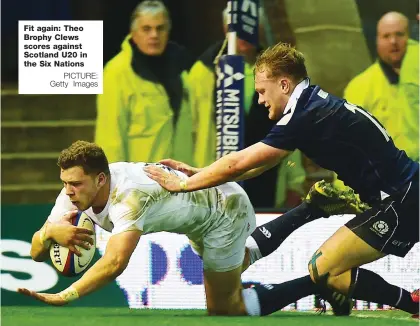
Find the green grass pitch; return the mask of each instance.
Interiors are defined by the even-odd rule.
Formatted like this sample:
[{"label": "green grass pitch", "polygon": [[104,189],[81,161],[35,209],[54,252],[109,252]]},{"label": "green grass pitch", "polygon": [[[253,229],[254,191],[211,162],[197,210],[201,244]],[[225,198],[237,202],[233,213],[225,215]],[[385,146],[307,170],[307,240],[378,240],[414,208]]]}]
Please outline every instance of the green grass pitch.
[{"label": "green grass pitch", "polygon": [[409,314],[397,310],[387,311],[353,311],[351,317],[335,317],[329,312],[323,315],[318,315],[313,312],[294,312],[284,311],[265,317],[209,317],[204,310],[158,310],[152,309],[142,310],[123,308],[84,308],[67,306],[63,307],[24,307],[2,306],[1,311],[1,326],[117,326],[158,326],[162,325],[173,326],[240,326],[244,325],[257,326],[346,326],[383,326],[414,325],[418,320],[413,320]]}]

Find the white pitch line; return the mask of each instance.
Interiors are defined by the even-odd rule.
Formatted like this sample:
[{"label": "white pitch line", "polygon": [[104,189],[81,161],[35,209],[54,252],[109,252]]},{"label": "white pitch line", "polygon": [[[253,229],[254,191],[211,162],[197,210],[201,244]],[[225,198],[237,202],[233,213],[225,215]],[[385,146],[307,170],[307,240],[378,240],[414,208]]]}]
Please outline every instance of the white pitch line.
[{"label": "white pitch line", "polygon": [[411,316],[403,317],[394,317],[383,315],[382,316],[378,314],[365,314],[357,313],[351,312],[353,313],[349,316],[351,317],[360,318],[375,318],[380,319],[378,318],[384,319],[401,320],[414,322],[418,320],[412,318]]}]

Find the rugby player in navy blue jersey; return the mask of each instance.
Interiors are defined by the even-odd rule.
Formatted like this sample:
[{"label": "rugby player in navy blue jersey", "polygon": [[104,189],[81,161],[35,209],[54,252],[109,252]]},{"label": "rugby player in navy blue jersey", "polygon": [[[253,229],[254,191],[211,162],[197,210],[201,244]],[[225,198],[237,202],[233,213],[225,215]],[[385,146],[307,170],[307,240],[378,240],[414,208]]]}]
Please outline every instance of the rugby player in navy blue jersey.
[{"label": "rugby player in navy blue jersey", "polygon": [[389,254],[404,257],[419,239],[419,185],[418,178],[419,164],[408,157],[405,152],[397,149],[388,133],[376,119],[363,109],[325,92],[318,86],[310,84],[302,54],[287,44],[279,43],[263,52],[255,64],[255,88],[259,95],[259,103],[265,105],[269,112],[269,119],[278,121],[264,140],[241,151],[227,155],[185,180],[165,173],[155,167],[146,167],[146,172],[166,189],[173,192],[192,191],[215,186],[228,181],[236,181],[254,177],[278,164],[293,150],[298,149],[320,166],[336,172],[339,179],[358,193],[362,201],[372,207],[356,216],[339,229],[316,251],[309,263],[309,275],[301,278],[280,284],[257,286],[251,289],[244,299],[249,314],[264,315],[271,313],[302,297],[331,288],[343,296],[389,305],[414,314],[419,312],[418,295],[412,297],[408,291],[388,283],[376,273],[359,267]]}]

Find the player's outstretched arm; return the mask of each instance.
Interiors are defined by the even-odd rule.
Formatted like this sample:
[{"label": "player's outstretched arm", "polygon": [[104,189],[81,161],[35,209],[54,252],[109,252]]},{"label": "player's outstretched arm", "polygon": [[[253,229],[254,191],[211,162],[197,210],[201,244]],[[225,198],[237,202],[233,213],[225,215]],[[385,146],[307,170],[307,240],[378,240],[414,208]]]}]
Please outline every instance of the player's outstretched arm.
[{"label": "player's outstretched arm", "polygon": [[240,181],[255,177],[267,170],[280,163],[283,158],[287,156],[290,152],[267,145],[261,142],[259,142],[240,151],[229,154],[221,158],[195,175],[188,179],[187,191],[192,191],[206,188],[222,184],[229,181]]},{"label": "player's outstretched arm", "polygon": [[268,170],[279,164],[284,157],[280,157],[274,157],[272,161],[268,162],[264,165],[257,168],[252,169],[244,173],[237,177],[236,177],[234,181],[238,182],[256,177]]},{"label": "player's outstretched arm", "polygon": [[51,305],[60,306],[86,295],[98,289],[112,281],[126,269],[130,258],[141,236],[141,231],[127,231],[111,236],[108,242],[105,254],[77,281],[68,288],[61,292],[56,294],[39,293],[22,288],[18,289],[18,292],[27,295]]},{"label": "player's outstretched arm", "polygon": [[255,170],[244,176],[243,175],[249,171],[255,169],[267,170],[273,166],[273,161],[277,164],[291,152],[272,147],[260,142],[237,152],[231,153],[221,158],[209,166],[203,169],[186,180],[182,180],[176,176],[169,175],[157,167],[153,166],[147,166],[144,169],[148,176],[159,183],[162,187],[172,192],[191,191],[207,188],[219,185],[229,181],[243,180],[247,178],[256,176],[261,170]]},{"label": "player's outstretched arm", "polygon": [[42,228],[33,235],[31,245],[31,256],[34,261],[45,261],[48,257],[51,241],[54,241],[59,244],[66,247],[79,256],[82,255],[75,246],[77,245],[89,250],[88,243],[93,244],[93,241],[90,236],[94,233],[87,229],[77,227],[72,225],[70,221],[77,214],[77,210],[69,212],[63,216],[61,221],[52,223],[48,221],[44,224]]},{"label": "player's outstretched arm", "polygon": [[78,281],[73,284],[73,286],[77,291],[80,297],[86,295],[98,289],[104,285],[112,281],[125,270],[129,262],[130,258],[136,247],[142,232],[137,230],[133,230],[124,232],[111,236],[108,242],[104,256],[99,259]]}]

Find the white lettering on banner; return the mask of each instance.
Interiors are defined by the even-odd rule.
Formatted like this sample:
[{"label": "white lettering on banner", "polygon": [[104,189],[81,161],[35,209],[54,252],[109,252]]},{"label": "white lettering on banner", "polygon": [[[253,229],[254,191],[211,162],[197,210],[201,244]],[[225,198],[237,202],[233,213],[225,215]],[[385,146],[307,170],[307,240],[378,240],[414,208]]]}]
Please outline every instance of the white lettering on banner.
[{"label": "white lettering on banner", "polygon": [[244,25],[243,28],[243,30],[250,34],[253,34],[254,30],[253,27],[252,27],[248,25]]},{"label": "white lettering on banner", "polygon": [[250,0],[244,0],[242,3],[241,11],[244,13],[247,13],[250,9],[250,13],[249,14],[255,17],[257,17],[257,7],[256,3]]},{"label": "white lettering on banner", "polygon": [[248,0],[244,0],[241,9],[240,22],[242,26],[242,30],[246,32],[251,35],[257,33],[256,29],[257,27],[257,20],[258,14],[257,9],[257,5],[255,2]]},{"label": "white lettering on banner", "polygon": [[[223,116],[224,127],[223,125],[223,131],[224,135],[230,136],[234,135],[237,136],[237,143],[239,143],[238,131],[239,127],[239,107],[238,107],[233,110],[224,110],[225,114],[227,114]],[[227,115],[228,114],[233,114],[231,115]]]},{"label": "white lettering on banner", "polygon": [[[205,298],[201,270],[201,260],[191,253],[188,238],[183,235],[164,233],[144,235],[134,253],[127,268],[117,279],[117,283],[127,294],[129,306],[133,308],[160,308],[177,309],[205,308]],[[352,217],[351,214],[328,219],[320,219],[304,226],[295,231],[274,253],[257,262],[242,275],[242,281],[247,282],[267,284],[280,283],[307,275],[307,264],[315,251],[323,242]],[[392,256],[385,257],[363,267],[380,274],[386,281],[409,290],[420,284],[420,267],[417,263],[420,259],[420,247],[417,243],[404,259]],[[97,245],[103,255],[110,233],[96,227]],[[310,310],[314,308],[314,299],[312,295],[297,301],[297,310]],[[259,226],[275,218],[279,214],[257,214],[257,225]],[[367,309],[366,304],[357,302],[358,306]],[[182,259],[188,250],[189,254],[187,261]],[[292,309],[292,304],[283,310]]]},{"label": "white lettering on banner", "polygon": [[257,21],[256,20],[252,18],[247,16],[243,16],[242,19],[244,23],[254,27],[256,27],[257,23]]},{"label": "white lettering on banner", "polygon": [[[4,255],[4,253],[9,252],[17,254],[22,257],[28,257],[30,252],[31,244],[26,241],[2,239],[0,242],[2,264],[1,265],[1,288],[7,290],[16,292],[19,287],[22,287],[30,289],[34,291],[45,291],[55,286],[58,281],[58,276],[54,268],[45,263],[40,262],[36,262],[29,258],[16,258]],[[30,275],[30,279],[20,279],[13,276],[10,272],[18,272]]]},{"label": "white lettering on banner", "polygon": [[235,80],[238,81],[244,78],[244,74],[237,72],[235,74],[233,67],[227,63],[223,65],[223,71],[217,66],[217,87],[220,87],[223,80],[224,89],[218,89],[216,93],[216,142],[217,158],[239,150],[240,140],[240,106],[241,94],[239,89],[228,89],[234,82]]},{"label": "white lettering on banner", "polygon": [[[220,113],[220,108],[218,108],[218,112],[216,124],[217,128],[217,142],[216,147],[219,157],[219,153],[223,156],[236,151],[240,150],[239,146],[240,142],[240,105],[240,97],[239,99],[240,91],[236,89],[226,89],[224,93],[225,97],[221,99],[222,103],[217,103],[217,107],[223,107],[223,119]],[[221,154],[220,152],[221,145],[223,147],[223,151]]]},{"label": "white lettering on banner", "polygon": [[235,0],[231,1],[228,1],[227,6],[227,23],[228,25],[237,23],[237,13],[236,15],[237,7],[237,1],[233,1]]},{"label": "white lettering on banner", "polygon": [[[217,66],[216,69],[217,78],[216,83],[217,88],[219,88],[221,86],[221,82],[222,82],[224,77],[224,73],[221,71],[220,66]],[[221,92],[221,90],[218,90],[218,92]]]},{"label": "white lettering on banner", "polygon": [[240,91],[236,89],[229,89],[225,91],[226,95],[225,100],[227,102],[233,102],[231,103],[226,103],[226,105],[231,105],[235,106],[239,104],[240,99],[238,95],[240,95]]}]

